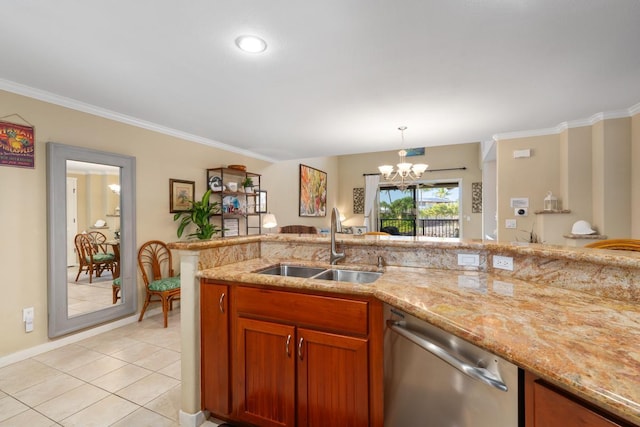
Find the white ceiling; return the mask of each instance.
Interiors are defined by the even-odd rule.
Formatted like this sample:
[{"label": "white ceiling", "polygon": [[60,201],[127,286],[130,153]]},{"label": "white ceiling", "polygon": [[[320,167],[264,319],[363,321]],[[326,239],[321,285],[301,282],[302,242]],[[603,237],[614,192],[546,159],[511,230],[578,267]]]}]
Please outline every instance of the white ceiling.
[{"label": "white ceiling", "polygon": [[[399,125],[409,126],[405,134],[408,148],[489,140],[494,134],[552,127],[562,122],[588,118],[596,113],[627,109],[640,102],[640,0],[188,0],[55,0],[3,0],[0,30],[0,88],[22,93],[119,119],[262,158],[279,160],[399,149],[400,143]],[[268,42],[268,50],[259,56],[241,53],[233,43],[238,34],[258,34]]]}]

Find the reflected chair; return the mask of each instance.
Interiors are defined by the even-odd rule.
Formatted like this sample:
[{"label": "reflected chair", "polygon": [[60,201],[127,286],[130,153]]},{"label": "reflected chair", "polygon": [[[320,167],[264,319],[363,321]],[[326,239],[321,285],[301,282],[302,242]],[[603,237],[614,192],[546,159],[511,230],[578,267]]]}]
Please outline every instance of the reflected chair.
[{"label": "reflected chair", "polygon": [[74,240],[75,247],[79,258],[79,269],[75,281],[77,282],[81,273],[84,271],[89,275],[89,283],[92,283],[93,275],[99,278],[104,270],[109,270],[113,274],[116,260],[114,254],[107,252],[105,245],[106,237],[101,232],[93,231],[94,232],[77,234]]},{"label": "reflected chair", "polygon": [[173,301],[180,298],[180,278],[174,275],[171,252],[163,241],[153,240],[145,243],[141,246],[138,252],[138,264],[141,271],[146,291],[146,298],[139,319],[141,321],[147,308],[151,302],[161,302],[164,319],[164,327],[168,327],[168,311],[173,309]]},{"label": "reflected chair", "polygon": [[640,251],[640,240],[636,239],[609,239],[605,240],[601,240],[590,243],[584,246],[586,248],[595,248],[602,249],[619,250],[636,251]]},{"label": "reflected chair", "polygon": [[288,225],[280,228],[279,233],[292,234],[318,234],[317,228],[313,226],[297,225]]},{"label": "reflected chair", "polygon": [[117,300],[122,298],[120,297],[121,283],[121,279],[122,278],[118,277],[112,281],[112,304],[116,304]]}]

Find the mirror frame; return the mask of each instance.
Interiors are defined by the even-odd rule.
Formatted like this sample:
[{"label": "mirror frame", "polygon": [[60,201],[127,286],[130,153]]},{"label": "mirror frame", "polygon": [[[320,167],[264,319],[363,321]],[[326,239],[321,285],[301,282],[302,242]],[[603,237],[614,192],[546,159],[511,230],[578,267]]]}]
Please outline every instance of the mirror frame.
[{"label": "mirror frame", "polygon": [[[48,256],[48,337],[53,338],[114,320],[135,313],[137,309],[136,226],[135,193],[136,161],[134,157],[56,143],[47,142],[47,180]],[[120,246],[121,266],[120,270],[121,284],[121,303],[95,311],[68,317],[67,266],[66,195],[67,160],[71,160],[115,166],[120,168],[121,197],[120,202],[121,227]]]}]

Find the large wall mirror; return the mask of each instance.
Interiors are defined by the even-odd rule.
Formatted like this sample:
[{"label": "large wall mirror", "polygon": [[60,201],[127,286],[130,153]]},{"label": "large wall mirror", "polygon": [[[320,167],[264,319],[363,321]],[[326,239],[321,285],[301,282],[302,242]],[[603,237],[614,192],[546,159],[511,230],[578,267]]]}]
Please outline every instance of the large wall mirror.
[{"label": "large wall mirror", "polygon": [[47,143],[48,263],[48,283],[49,337],[54,337],[90,327],[135,313],[137,308],[135,242],[135,158],[128,156],[54,143]]}]

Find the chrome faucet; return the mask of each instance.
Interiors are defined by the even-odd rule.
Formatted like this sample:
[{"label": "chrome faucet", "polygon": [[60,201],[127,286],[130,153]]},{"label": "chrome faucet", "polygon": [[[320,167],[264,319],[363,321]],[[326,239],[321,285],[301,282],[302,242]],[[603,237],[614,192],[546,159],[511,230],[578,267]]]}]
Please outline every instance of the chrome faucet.
[{"label": "chrome faucet", "polygon": [[337,252],[336,241],[335,234],[341,232],[342,228],[340,220],[340,215],[338,209],[334,207],[332,211],[331,218],[331,245],[330,264],[334,265],[341,259],[345,258],[345,252]]}]

